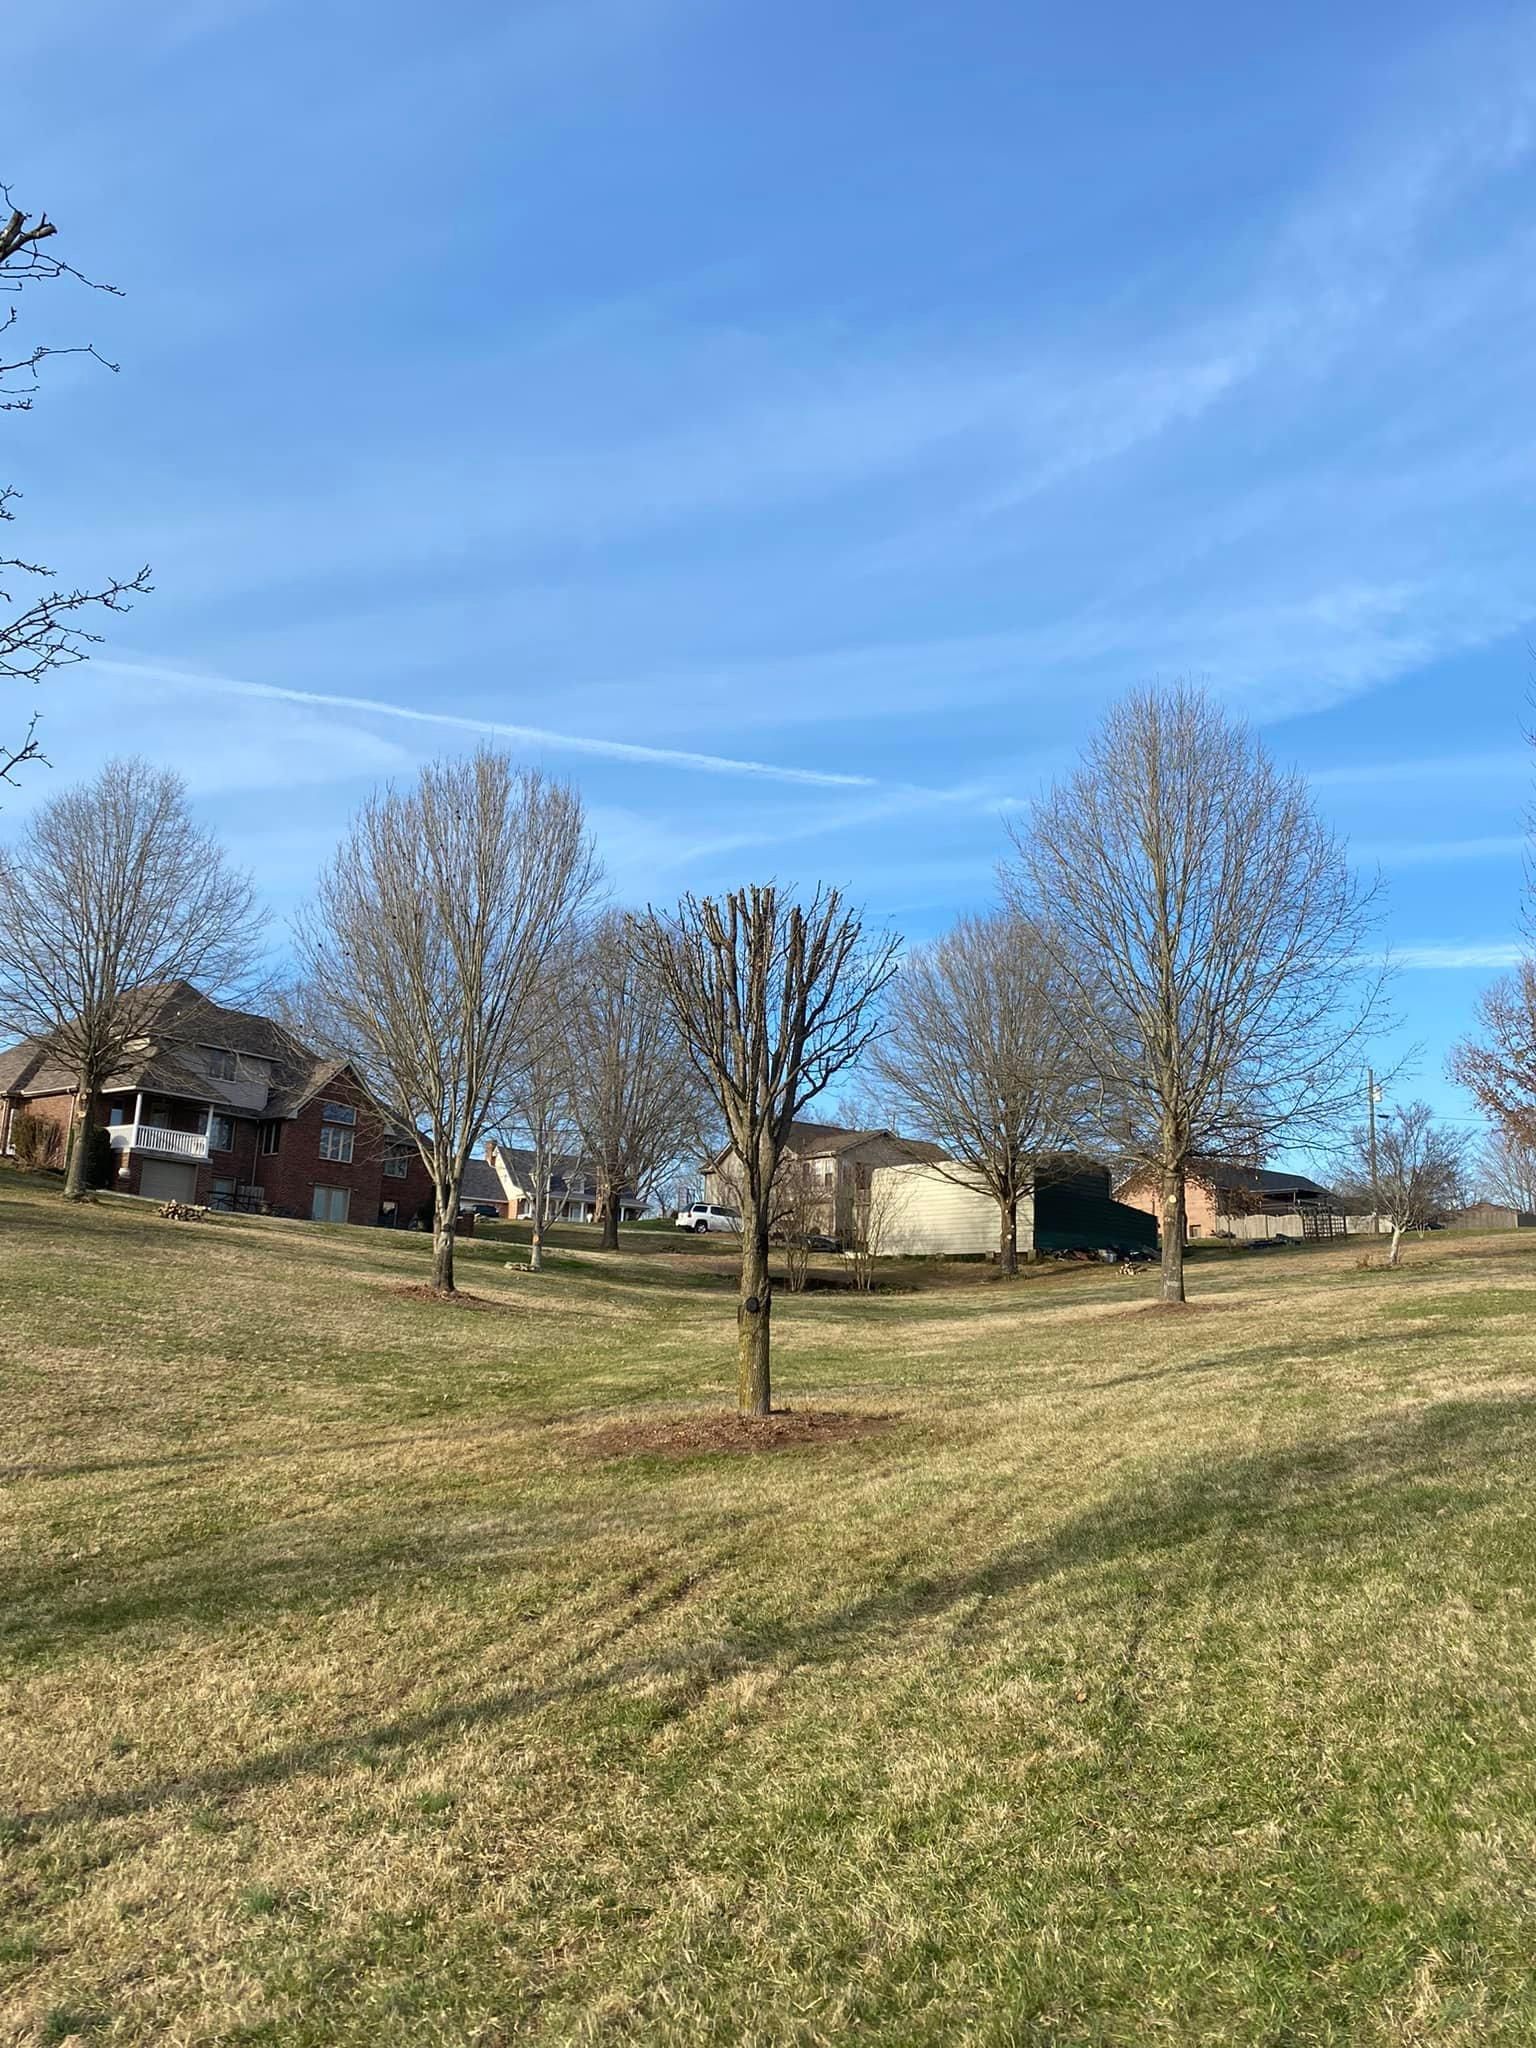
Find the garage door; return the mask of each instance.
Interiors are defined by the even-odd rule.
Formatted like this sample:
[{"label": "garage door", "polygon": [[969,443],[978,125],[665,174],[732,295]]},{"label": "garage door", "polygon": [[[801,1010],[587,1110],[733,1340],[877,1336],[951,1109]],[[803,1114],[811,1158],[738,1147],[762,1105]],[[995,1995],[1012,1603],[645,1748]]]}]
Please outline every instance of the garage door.
[{"label": "garage door", "polygon": [[197,1169],[194,1165],[182,1162],[162,1160],[146,1160],[141,1168],[140,1191],[142,1195],[164,1201],[193,1202],[196,1194]]}]

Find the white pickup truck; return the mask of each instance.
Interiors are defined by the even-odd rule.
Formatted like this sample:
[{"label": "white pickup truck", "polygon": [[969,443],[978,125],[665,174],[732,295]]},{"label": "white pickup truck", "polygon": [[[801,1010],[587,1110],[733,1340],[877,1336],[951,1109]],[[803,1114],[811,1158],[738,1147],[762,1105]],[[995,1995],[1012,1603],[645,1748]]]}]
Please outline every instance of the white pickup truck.
[{"label": "white pickup truck", "polygon": [[740,1234],[742,1227],[741,1212],[724,1206],[699,1202],[677,1213],[677,1227],[682,1230],[700,1234],[715,1232]]}]

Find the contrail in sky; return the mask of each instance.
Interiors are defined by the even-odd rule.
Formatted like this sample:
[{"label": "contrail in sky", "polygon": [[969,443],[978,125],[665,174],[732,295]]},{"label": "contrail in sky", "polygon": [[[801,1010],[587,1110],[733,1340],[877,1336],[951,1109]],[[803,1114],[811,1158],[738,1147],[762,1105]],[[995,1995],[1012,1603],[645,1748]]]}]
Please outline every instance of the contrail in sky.
[{"label": "contrail in sky", "polygon": [[93,669],[245,697],[357,712],[401,721],[480,733],[547,749],[719,775],[740,775],[807,786],[849,788],[878,788],[877,778],[864,775],[785,766],[713,754],[559,732],[534,726],[412,708],[381,700],[297,689],[108,658],[95,658]]}]

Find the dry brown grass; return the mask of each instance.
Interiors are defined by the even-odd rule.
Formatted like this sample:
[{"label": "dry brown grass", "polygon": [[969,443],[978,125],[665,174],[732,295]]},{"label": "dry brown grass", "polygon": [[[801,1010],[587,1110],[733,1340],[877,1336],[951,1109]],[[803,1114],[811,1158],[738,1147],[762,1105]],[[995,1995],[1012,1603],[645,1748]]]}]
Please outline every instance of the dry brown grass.
[{"label": "dry brown grass", "polygon": [[795,1412],[900,1417],[885,1431],[744,1458],[703,1437],[669,1456],[592,1457],[607,1432],[638,1446],[725,1402],[733,1367],[729,1292],[643,1255],[509,1274],[502,1245],[465,1246],[463,1282],[502,1312],[453,1314],[403,1293],[424,1278],[422,1241],[228,1219],[178,1232],[120,1204],[74,1213],[24,1184],[0,1179],[5,1294],[4,1896],[0,1898],[0,2039],[347,2047],[518,2041],[1507,2043],[1536,2038],[1527,1956],[1536,1795],[1530,1597],[1536,1566],[1536,1246],[1495,1239],[1414,1247],[1402,1274],[1358,1273],[1344,1251],[1196,1263],[1192,1285],[1220,1314],[1132,1318],[1115,1276],[780,1302],[779,1398]]}]

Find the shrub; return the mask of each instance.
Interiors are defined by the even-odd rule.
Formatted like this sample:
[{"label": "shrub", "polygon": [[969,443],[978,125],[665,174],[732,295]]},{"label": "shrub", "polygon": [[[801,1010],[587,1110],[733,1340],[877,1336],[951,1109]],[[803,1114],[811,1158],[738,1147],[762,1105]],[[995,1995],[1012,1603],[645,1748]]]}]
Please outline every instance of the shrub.
[{"label": "shrub", "polygon": [[85,1185],[94,1188],[102,1188],[111,1184],[116,1174],[116,1160],[106,1128],[94,1124],[90,1131],[85,1169]]},{"label": "shrub", "polygon": [[27,1171],[56,1170],[62,1163],[63,1139],[60,1127],[55,1121],[26,1110],[19,1110],[14,1118],[12,1126],[12,1141],[18,1166]]}]

